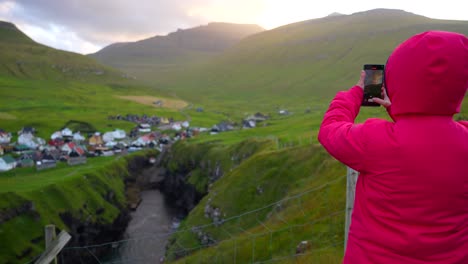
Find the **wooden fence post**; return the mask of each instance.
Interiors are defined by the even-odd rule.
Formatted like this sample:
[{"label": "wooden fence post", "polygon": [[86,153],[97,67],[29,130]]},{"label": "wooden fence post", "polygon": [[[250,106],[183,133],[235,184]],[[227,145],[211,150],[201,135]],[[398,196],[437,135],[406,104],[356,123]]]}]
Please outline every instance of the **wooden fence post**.
[{"label": "wooden fence post", "polygon": [[[36,264],[48,264],[52,262],[71,238],[71,236],[66,232],[65,231],[61,231],[57,238],[48,242],[49,244],[45,251],[35,263]],[[55,227],[51,228],[46,227],[46,241],[52,237],[55,232]],[[49,231],[47,230],[53,230],[53,232]]]},{"label": "wooden fence post", "polygon": [[[47,250],[50,246],[52,243],[52,241],[56,239],[56,234],[55,225],[49,225],[45,226],[45,250]],[[57,264],[57,258],[55,258],[53,262],[55,264]]]},{"label": "wooden fence post", "polygon": [[351,222],[351,217],[353,209],[355,197],[355,193],[356,185],[358,177],[358,172],[348,167],[347,168],[347,181],[346,202],[346,208],[345,229],[345,233],[344,250],[346,251],[349,229]]}]

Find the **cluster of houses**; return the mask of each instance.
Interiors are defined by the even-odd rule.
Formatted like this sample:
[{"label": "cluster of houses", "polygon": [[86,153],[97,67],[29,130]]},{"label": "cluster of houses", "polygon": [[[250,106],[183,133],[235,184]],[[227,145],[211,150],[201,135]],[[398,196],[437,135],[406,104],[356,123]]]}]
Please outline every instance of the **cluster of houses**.
[{"label": "cluster of houses", "polygon": [[[268,120],[270,117],[261,113],[258,112],[257,114],[251,115],[247,117],[242,120],[242,125],[240,126],[236,123],[227,121],[223,121],[219,123],[214,125],[211,129],[210,132],[211,135],[215,135],[222,132],[231,131],[235,129],[237,128],[235,127],[240,127],[244,129],[248,129],[257,127],[259,124],[263,124],[263,126],[267,125],[264,121]],[[200,130],[200,132],[206,131],[208,130]]]},{"label": "cluster of houses", "polygon": [[[0,171],[7,171],[19,167],[35,167],[39,170],[55,167],[59,161],[67,162],[70,166],[86,163],[88,157],[121,155],[147,148],[156,148],[161,150],[164,146],[178,140],[183,140],[197,135],[201,132],[209,132],[213,134],[234,130],[237,124],[224,121],[214,125],[211,129],[205,128],[191,128],[188,121],[175,122],[165,118],[132,115],[126,115],[125,117],[117,116],[108,118],[131,121],[139,124],[127,134],[125,130],[117,129],[103,133],[97,132],[85,135],[67,128],[54,132],[47,141],[37,136],[37,131],[32,127],[25,127],[19,131],[16,143],[12,141],[12,133],[0,129]],[[270,117],[259,112],[244,119],[242,123],[242,128],[253,128]],[[170,131],[176,132],[171,136],[160,131]],[[158,131],[153,131],[152,128],[157,125]]]},{"label": "cluster of houses", "polygon": [[198,130],[190,129],[188,121],[171,123],[169,128],[176,131],[175,136],[171,137],[158,131],[152,131],[150,124],[140,124],[132,130],[129,135],[123,130],[117,129],[103,133],[97,132],[87,135],[82,135],[79,131],[73,132],[69,127],[52,133],[48,141],[37,136],[36,130],[31,127],[25,127],[18,132],[17,142],[12,142],[12,133],[0,129],[0,171],[7,171],[19,167],[31,167],[35,166],[37,170],[55,167],[58,161],[66,162],[70,165],[76,165],[86,163],[88,157],[104,156],[123,155],[146,148],[156,148],[161,149],[166,145],[176,140],[181,140],[198,134]]}]

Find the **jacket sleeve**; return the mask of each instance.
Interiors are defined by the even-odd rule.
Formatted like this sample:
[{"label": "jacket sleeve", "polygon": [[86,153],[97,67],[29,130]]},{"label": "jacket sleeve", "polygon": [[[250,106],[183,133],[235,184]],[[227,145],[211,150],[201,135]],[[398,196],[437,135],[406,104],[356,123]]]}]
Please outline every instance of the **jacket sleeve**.
[{"label": "jacket sleeve", "polygon": [[364,166],[365,144],[364,142],[365,138],[363,124],[354,124],[355,119],[359,112],[363,96],[363,89],[357,86],[355,86],[348,91],[339,92],[332,101],[323,119],[318,136],[318,140],[333,157],[350,167],[361,172]]},{"label": "jacket sleeve", "polygon": [[468,121],[459,121],[459,123],[467,128],[468,128]]}]

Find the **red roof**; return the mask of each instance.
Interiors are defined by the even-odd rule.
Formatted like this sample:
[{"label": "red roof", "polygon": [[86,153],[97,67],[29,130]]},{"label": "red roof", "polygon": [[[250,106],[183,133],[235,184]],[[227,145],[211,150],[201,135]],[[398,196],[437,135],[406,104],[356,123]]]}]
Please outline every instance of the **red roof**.
[{"label": "red roof", "polygon": [[80,147],[76,147],[75,150],[80,156],[84,155],[85,153],[84,149]]}]

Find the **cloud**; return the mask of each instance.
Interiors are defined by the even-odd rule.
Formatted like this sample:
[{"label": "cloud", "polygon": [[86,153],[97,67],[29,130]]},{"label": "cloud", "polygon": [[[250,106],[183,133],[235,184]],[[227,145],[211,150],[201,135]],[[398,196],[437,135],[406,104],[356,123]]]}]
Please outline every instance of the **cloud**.
[{"label": "cloud", "polygon": [[[0,19],[8,20],[16,24],[34,39],[39,42],[44,41],[47,45],[80,52],[89,52],[92,48],[101,47],[114,42],[133,41],[153,36],[159,34],[166,34],[181,28],[188,28],[214,21],[239,22],[254,22],[254,16],[260,11],[262,3],[266,0],[137,0],[133,1],[125,0],[65,0],[61,1],[53,0],[0,0]],[[84,42],[76,45],[75,41]]]}]

